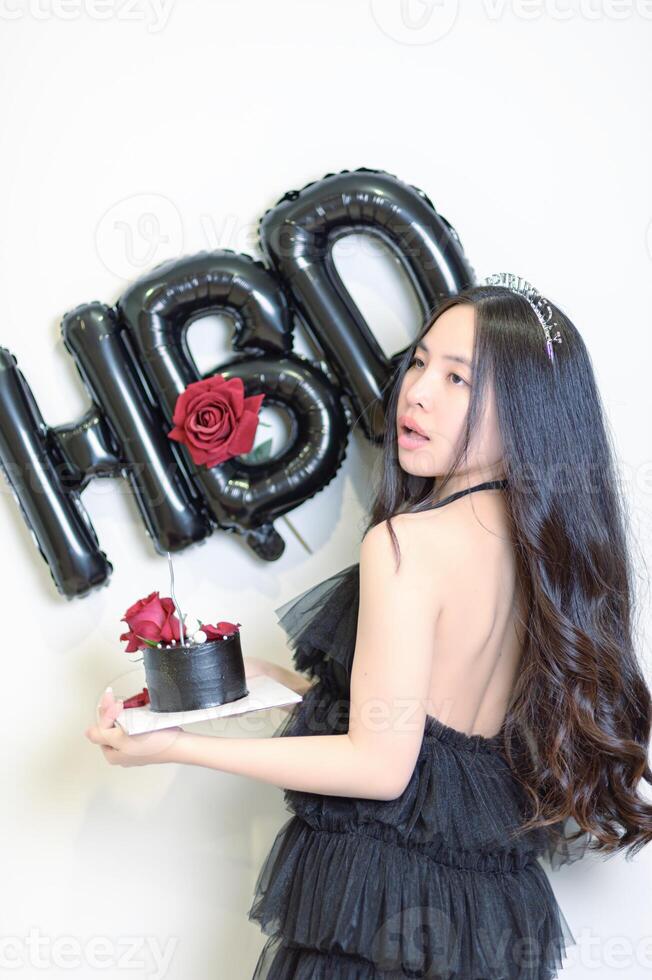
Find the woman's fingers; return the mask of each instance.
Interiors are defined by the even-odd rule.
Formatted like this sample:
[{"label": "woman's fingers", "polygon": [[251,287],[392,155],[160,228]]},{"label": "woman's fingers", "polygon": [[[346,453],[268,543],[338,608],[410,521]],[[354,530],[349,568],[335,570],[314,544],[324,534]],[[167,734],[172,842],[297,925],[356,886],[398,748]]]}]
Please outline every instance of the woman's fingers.
[{"label": "woman's fingers", "polygon": [[121,729],[116,726],[108,728],[98,725],[96,726],[90,726],[85,732],[86,737],[95,744],[115,749],[119,748],[119,744],[122,740],[123,733]]},{"label": "woman's fingers", "polygon": [[111,688],[107,688],[101,696],[97,711],[98,725],[103,728],[109,728],[113,726],[116,718],[122,710],[123,706],[123,701],[115,698]]}]

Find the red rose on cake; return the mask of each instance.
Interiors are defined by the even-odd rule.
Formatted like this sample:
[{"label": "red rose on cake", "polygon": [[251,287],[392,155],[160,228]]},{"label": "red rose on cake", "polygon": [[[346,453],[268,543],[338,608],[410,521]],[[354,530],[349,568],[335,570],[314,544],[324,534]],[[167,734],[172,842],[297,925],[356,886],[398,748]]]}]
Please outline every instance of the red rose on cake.
[{"label": "red rose on cake", "polygon": [[[180,620],[175,614],[174,600],[169,597],[160,597],[159,592],[155,591],[134,603],[125,613],[121,620],[127,623],[129,630],[121,635],[120,639],[128,642],[125,652],[130,653],[148,647],[181,642]],[[197,632],[190,637],[184,627],[184,641],[198,643],[224,638],[238,632],[241,623],[236,624],[226,621],[220,621],[213,625],[201,623]]]},{"label": "red rose on cake", "polygon": [[173,416],[174,426],[168,434],[169,438],[186,445],[194,463],[208,467],[215,466],[232,457],[251,452],[259,420],[258,413],[265,395],[261,394],[245,397],[243,380],[237,376],[228,380],[221,374],[217,374],[203,380],[192,383],[177,397]]},{"label": "red rose on cake", "polygon": [[121,621],[127,622],[129,630],[120,636],[120,640],[128,640],[128,645],[125,652],[133,652],[146,646],[161,643],[169,643],[180,640],[180,622],[174,611],[174,604],[172,599],[167,597],[160,598],[158,591],[154,591],[144,598],[140,599],[128,608]]},{"label": "red rose on cake", "polygon": [[201,624],[201,630],[206,636],[207,640],[219,639],[223,636],[227,636],[232,634],[238,630],[240,623],[234,624],[224,621],[220,621],[215,626],[206,624]]}]

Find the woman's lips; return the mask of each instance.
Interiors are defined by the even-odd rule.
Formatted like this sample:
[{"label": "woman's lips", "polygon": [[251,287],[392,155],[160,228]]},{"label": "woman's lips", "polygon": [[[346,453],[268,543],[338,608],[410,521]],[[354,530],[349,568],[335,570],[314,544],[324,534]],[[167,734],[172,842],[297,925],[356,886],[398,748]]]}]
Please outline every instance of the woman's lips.
[{"label": "woman's lips", "polygon": [[423,446],[429,439],[413,431],[403,428],[397,440],[400,447],[408,450],[417,448]]}]

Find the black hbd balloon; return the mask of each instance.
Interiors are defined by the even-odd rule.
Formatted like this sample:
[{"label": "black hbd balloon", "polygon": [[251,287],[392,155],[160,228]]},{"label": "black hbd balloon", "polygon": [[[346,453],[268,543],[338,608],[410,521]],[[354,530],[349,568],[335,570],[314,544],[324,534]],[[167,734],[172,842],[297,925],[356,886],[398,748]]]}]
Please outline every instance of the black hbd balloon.
[{"label": "black hbd balloon", "polygon": [[[259,221],[260,245],[269,265],[227,249],[162,262],[129,287],[113,309],[99,302],[78,306],[63,317],[62,334],[93,404],[79,421],[51,428],[44,422],[35,399],[11,352],[0,347],[0,465],[59,592],[66,597],[82,596],[109,579],[112,567],[100,545],[79,494],[93,477],[122,477],[128,481],[157,553],[177,552],[209,536],[215,527],[242,535],[260,559],[271,561],[283,554],[284,542],[272,522],[317,493],[333,479],[343,462],[352,418],[360,419],[364,434],[375,444],[382,442],[385,426],[383,394],[404,351],[386,357],[337,273],[332,256],[333,245],[344,235],[363,231],[382,239],[395,253],[413,284],[424,318],[436,310],[443,299],[475,281],[456,232],[422,191],[381,170],[362,168],[330,175],[285,194]],[[239,355],[208,373],[242,378],[246,396],[265,393],[265,404],[285,407],[291,419],[291,435],[283,451],[259,464],[234,457],[212,468],[195,465],[187,449],[168,438],[176,399],[189,384],[202,378],[186,344],[187,329],[198,317],[221,312],[234,317],[234,347]],[[316,363],[292,352],[293,316],[297,316],[325,356]]]}]

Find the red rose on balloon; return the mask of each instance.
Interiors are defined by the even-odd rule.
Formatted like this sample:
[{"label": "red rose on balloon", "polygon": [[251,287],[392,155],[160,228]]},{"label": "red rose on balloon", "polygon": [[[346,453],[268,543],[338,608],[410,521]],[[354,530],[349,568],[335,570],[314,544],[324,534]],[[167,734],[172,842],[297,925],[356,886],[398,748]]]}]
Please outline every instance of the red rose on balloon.
[{"label": "red rose on balloon", "polygon": [[218,639],[222,636],[230,635],[236,632],[241,624],[235,624],[225,621],[220,621],[214,627],[213,625],[201,624],[201,629],[206,635],[208,640]]},{"label": "red rose on balloon", "polygon": [[190,384],[177,398],[173,415],[174,427],[168,434],[169,438],[186,445],[194,462],[207,467],[215,466],[232,457],[251,452],[259,419],[258,413],[265,394],[244,397],[244,384],[241,378],[235,377],[227,380],[221,373],[205,379]]},{"label": "red rose on balloon", "polygon": [[174,640],[180,640],[180,623],[175,611],[173,600],[167,597],[161,598],[157,590],[130,606],[121,620],[127,623],[129,630],[120,636],[120,640],[129,641],[125,652],[134,652],[139,649],[143,649],[148,645],[145,640],[155,643],[170,643]]}]

